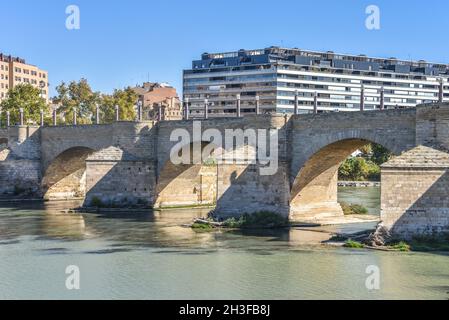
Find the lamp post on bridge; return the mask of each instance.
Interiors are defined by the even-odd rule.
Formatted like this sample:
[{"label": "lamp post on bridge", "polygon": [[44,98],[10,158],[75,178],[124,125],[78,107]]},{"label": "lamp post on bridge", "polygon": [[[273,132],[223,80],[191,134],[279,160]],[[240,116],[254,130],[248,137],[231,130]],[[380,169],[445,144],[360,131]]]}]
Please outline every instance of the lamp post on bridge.
[{"label": "lamp post on bridge", "polygon": [[384,110],[385,108],[385,96],[384,98],[385,91],[383,85],[380,90],[380,110]]},{"label": "lamp post on bridge", "polygon": [[204,119],[208,119],[208,99],[205,99],[204,102]]},{"label": "lamp post on bridge", "polygon": [[189,120],[189,98],[185,98],[184,101],[184,118],[185,120]]},{"label": "lamp post on bridge", "polygon": [[115,105],[115,118],[116,122],[119,122],[120,118],[119,111],[119,106],[117,105]]},{"label": "lamp post on bridge", "polygon": [[257,94],[256,99],[256,115],[259,115],[260,113],[260,98]]},{"label": "lamp post on bridge", "polygon": [[19,114],[20,120],[19,125],[22,126],[24,125],[24,110],[23,108],[19,108]]},{"label": "lamp post on bridge", "polygon": [[184,101],[184,118],[185,120],[189,120],[189,98],[185,98]]},{"label": "lamp post on bridge", "polygon": [[75,125],[76,127],[77,123],[77,109],[75,108],[73,108],[73,125]]},{"label": "lamp post on bridge", "polygon": [[40,126],[43,127],[44,125],[44,113],[43,109],[40,109]]},{"label": "lamp post on bridge", "polygon": [[297,90],[295,92],[294,110],[294,115],[298,115],[299,113],[299,94]]},{"label": "lamp post on bridge", "polygon": [[360,102],[360,111],[364,111],[365,100],[364,89],[364,85],[361,86]]},{"label": "lamp post on bridge", "polygon": [[237,94],[236,97],[236,115],[237,117],[241,117],[241,98],[240,94]]},{"label": "lamp post on bridge", "polygon": [[57,110],[55,109],[54,108],[52,116],[53,118],[53,126],[56,126],[57,124]]},{"label": "lamp post on bridge", "polygon": [[439,102],[439,103],[443,103],[444,99],[444,83],[443,78],[440,78],[439,81],[439,97],[438,95],[439,99],[438,98]]},{"label": "lamp post on bridge", "polygon": [[10,125],[10,111],[6,111],[6,126],[9,127]]},{"label": "lamp post on bridge", "polygon": [[97,125],[100,124],[100,109],[98,103],[96,103],[96,113],[95,120]]},{"label": "lamp post on bridge", "polygon": [[160,102],[158,105],[158,121],[162,121],[163,117],[162,116],[162,105]]},{"label": "lamp post on bridge", "polygon": [[139,99],[137,103],[137,118],[138,122],[141,122],[142,120],[142,101]]},{"label": "lamp post on bridge", "polygon": [[316,92],[314,92],[314,96],[313,109],[313,113],[316,114],[318,113],[318,93]]}]

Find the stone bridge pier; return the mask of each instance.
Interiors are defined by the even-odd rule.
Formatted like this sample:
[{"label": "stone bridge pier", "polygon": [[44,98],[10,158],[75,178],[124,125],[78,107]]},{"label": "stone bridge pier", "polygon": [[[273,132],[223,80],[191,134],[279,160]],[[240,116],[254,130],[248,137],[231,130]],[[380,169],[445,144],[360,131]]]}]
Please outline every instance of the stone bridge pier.
[{"label": "stone bridge pier", "polygon": [[[449,104],[419,106],[415,109],[300,115],[295,116],[273,115],[254,115],[237,118],[207,119],[199,121],[119,122],[103,125],[36,127],[21,126],[0,129],[0,197],[34,196],[50,200],[84,198],[86,205],[99,204],[115,206],[146,204],[160,209],[183,206],[214,206],[216,215],[223,218],[261,211],[269,211],[299,221],[316,217],[342,215],[342,210],[337,198],[338,167],[346,158],[361,147],[371,142],[381,144],[397,156],[382,167],[381,219],[384,226],[395,234],[405,238],[420,234],[430,234],[449,231],[449,152]],[[172,155],[188,155],[188,163],[173,163]],[[244,161],[252,153],[257,161],[249,163]],[[216,137],[226,137],[231,134],[230,144]],[[268,174],[262,174],[270,166],[277,168]],[[248,133],[255,132],[255,138]]]}]

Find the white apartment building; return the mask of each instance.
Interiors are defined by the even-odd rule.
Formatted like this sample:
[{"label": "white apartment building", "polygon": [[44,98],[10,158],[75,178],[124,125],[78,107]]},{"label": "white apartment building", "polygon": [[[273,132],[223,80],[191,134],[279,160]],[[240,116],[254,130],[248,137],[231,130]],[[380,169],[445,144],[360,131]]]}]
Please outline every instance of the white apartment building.
[{"label": "white apartment building", "polygon": [[394,58],[373,58],[362,55],[357,56],[338,54],[331,52],[320,52],[272,47],[259,50],[240,50],[235,52],[211,54],[204,53],[201,60],[193,61],[192,69],[183,71],[183,98],[188,101],[191,117],[202,117],[204,113],[204,105],[207,98],[209,116],[214,117],[235,115],[238,95],[241,100],[241,113],[255,113],[256,97],[260,100],[260,111],[266,113],[292,113],[297,99],[300,113],[313,112],[315,96],[318,112],[351,111],[359,111],[362,103],[361,96],[362,87],[364,93],[363,98],[364,110],[373,110],[383,108],[402,108],[413,107],[419,104],[440,101],[449,101],[449,65],[419,61],[405,61]]}]

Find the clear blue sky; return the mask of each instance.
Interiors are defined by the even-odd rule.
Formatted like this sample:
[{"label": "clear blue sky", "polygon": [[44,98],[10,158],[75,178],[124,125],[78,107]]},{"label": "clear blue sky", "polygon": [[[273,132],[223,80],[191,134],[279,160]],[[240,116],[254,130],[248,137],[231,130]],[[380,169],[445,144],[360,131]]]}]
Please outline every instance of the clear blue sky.
[{"label": "clear blue sky", "polygon": [[[424,59],[430,61],[449,63],[449,24],[447,16],[449,5],[448,0],[370,0],[322,0],[318,1],[286,0],[279,1],[245,0],[208,1],[204,0],[126,0],[27,0],[2,1],[0,13],[0,52],[23,57],[29,62],[49,71],[52,96],[59,82],[87,78],[94,90],[106,92],[147,80],[172,83],[181,94],[183,69],[189,68],[193,59],[198,59],[203,52],[214,52],[261,48],[273,45],[356,54],[364,54],[382,57],[396,57],[406,59]],[[65,27],[65,8],[71,4],[79,5],[81,13],[81,30],[68,31]],[[381,28],[378,32],[365,29],[365,8],[371,4],[379,5],[381,17]]]}]

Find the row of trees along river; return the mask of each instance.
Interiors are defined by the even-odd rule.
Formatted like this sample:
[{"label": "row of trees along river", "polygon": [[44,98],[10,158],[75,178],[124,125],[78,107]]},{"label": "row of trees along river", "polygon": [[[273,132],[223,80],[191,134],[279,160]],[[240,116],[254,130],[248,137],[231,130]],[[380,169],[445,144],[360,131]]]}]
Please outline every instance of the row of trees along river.
[{"label": "row of trees along river", "polygon": [[[58,106],[58,113],[63,116],[63,122],[67,124],[72,124],[73,120],[73,113],[76,109],[78,124],[89,124],[95,122],[96,106],[98,105],[100,109],[100,118],[102,123],[107,123],[112,122],[115,118],[115,106],[119,106],[120,118],[123,120],[134,120],[136,117],[136,112],[134,106],[138,98],[135,92],[129,87],[122,89],[115,89],[111,95],[93,91],[85,78],[78,81],[73,81],[67,84],[63,82],[56,88],[57,94],[51,101]],[[40,110],[44,111],[46,124],[51,124],[51,112],[50,107],[40,95],[40,89],[36,88],[29,84],[20,84],[9,90],[6,99],[0,103],[0,108],[2,111],[1,117],[5,117],[6,110],[10,112],[10,118],[11,124],[15,124],[19,123],[19,108],[23,109],[26,123],[31,124],[37,124],[40,120]]]}]

